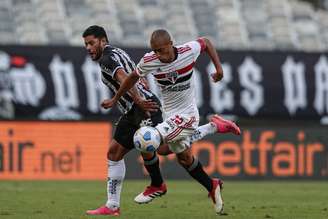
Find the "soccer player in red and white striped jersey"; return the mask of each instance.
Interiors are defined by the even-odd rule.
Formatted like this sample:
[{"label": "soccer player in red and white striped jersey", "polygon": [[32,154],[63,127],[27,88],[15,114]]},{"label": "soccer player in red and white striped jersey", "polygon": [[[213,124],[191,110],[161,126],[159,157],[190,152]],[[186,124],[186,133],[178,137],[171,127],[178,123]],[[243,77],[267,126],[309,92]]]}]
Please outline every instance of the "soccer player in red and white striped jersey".
[{"label": "soccer player in red and white striped jersey", "polygon": [[[206,52],[210,57],[217,71],[212,76],[214,82],[220,81],[223,76],[223,72],[217,52],[211,42],[205,38],[200,38],[194,41],[188,42],[182,45],[173,46],[170,35],[166,30],[161,29],[153,32],[150,41],[151,47],[153,51],[145,55],[138,64],[136,70],[127,77],[120,87],[115,96],[111,100],[107,102],[107,107],[112,107],[123,94],[124,94],[138,81],[139,77],[143,77],[149,74],[153,74],[160,89],[163,105],[164,122],[157,125],[156,128],[162,136],[163,142],[168,144],[170,149],[177,155],[178,162],[184,167],[189,174],[208,190],[210,196],[214,203],[216,213],[222,212],[223,208],[223,202],[221,196],[222,181],[218,179],[211,179],[205,172],[200,162],[192,155],[190,138],[199,125],[199,112],[196,104],[194,80],[192,76],[193,72],[193,67],[198,57],[202,52]],[[235,134],[240,134],[239,128],[233,123],[225,120],[226,124],[222,127],[222,132],[232,132]]]}]

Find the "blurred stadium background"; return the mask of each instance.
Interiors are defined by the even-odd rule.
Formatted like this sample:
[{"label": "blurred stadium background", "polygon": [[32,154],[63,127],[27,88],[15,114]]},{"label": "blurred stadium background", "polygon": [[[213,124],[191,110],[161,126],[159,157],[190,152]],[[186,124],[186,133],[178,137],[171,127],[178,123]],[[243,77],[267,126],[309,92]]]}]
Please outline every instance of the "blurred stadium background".
[{"label": "blurred stadium background", "polygon": [[[148,49],[149,34],[156,28],[167,28],[177,44],[205,36],[211,39],[217,48],[223,64],[225,77],[221,83],[213,85],[209,77],[214,69],[207,57],[200,57],[194,74],[197,88],[197,99],[203,124],[212,113],[217,113],[236,121],[244,131],[240,137],[229,135],[213,135],[193,145],[193,152],[200,158],[208,174],[228,180],[226,194],[228,214],[233,218],[327,218],[328,138],[328,0],[0,0],[0,218],[82,218],[84,208],[95,207],[104,200],[105,184],[86,180],[106,180],[106,150],[115,121],[119,118],[118,110],[101,110],[99,104],[103,99],[111,97],[109,91],[101,83],[98,65],[88,58],[83,46],[82,32],[90,25],[96,24],[104,26],[108,32],[110,43],[126,50],[137,63]],[[198,203],[189,203],[200,195],[194,192],[199,188],[192,183],[189,177],[176,163],[174,156],[161,157],[163,173],[172,186],[172,197],[187,197],[189,204],[181,205],[186,202],[183,198],[172,206],[169,196],[145,209],[159,218],[169,215],[184,218],[185,214],[176,210],[181,208],[191,212],[208,205],[203,199]],[[142,218],[144,208],[132,205],[132,197],[148,182],[136,153],[132,152],[126,159],[129,191],[123,194],[126,217]],[[47,199],[43,195],[57,193],[45,208],[50,209],[65,198],[73,202],[82,202],[76,196],[83,194],[89,199],[71,212],[65,209],[65,200],[57,209],[64,208],[63,215],[47,210],[40,210],[40,199]],[[203,216],[197,211],[194,218],[211,218],[212,211],[206,209]],[[60,183],[30,181],[26,180],[64,180]],[[15,208],[23,205],[29,207],[16,213]],[[153,80],[149,77],[151,88],[157,93]],[[179,187],[187,190],[180,194]],[[11,195],[16,194],[21,203]],[[56,185],[63,189],[57,192]],[[262,195],[257,194],[257,187]],[[265,205],[263,199],[270,204]]]},{"label": "blurred stadium background", "polygon": [[210,37],[217,42],[218,48],[236,49],[269,50],[275,49],[284,50],[326,51],[328,46],[327,21],[327,1],[323,0],[304,1],[288,0],[204,0],[200,1],[194,0],[125,0],[121,1],[107,0],[2,0],[0,8],[1,12],[1,20],[0,39],[3,44],[38,45],[83,45],[81,39],[81,32],[89,25],[97,23],[108,29],[112,44],[128,46],[147,46],[150,33],[156,28],[161,27],[168,28],[178,43],[205,35]]}]

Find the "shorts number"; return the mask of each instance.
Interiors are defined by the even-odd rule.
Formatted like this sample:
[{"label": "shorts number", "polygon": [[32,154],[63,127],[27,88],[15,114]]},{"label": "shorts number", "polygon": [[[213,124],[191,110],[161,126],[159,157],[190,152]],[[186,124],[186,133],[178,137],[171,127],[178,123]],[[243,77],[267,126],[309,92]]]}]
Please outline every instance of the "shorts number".
[{"label": "shorts number", "polygon": [[177,114],[173,120],[177,125],[181,125],[183,122],[183,118],[178,115]]}]

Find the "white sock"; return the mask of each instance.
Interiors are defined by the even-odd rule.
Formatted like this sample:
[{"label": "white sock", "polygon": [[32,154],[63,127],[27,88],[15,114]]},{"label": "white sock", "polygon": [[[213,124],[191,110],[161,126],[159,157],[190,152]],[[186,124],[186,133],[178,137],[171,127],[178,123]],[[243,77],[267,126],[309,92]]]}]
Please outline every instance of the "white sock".
[{"label": "white sock", "polygon": [[125,173],[126,171],[124,159],[123,159],[119,161],[114,161],[108,160],[108,169],[107,190],[107,201],[106,206],[109,208],[116,208],[120,207],[120,195],[122,188],[123,181],[125,177]]},{"label": "white sock", "polygon": [[190,138],[191,143],[192,143],[201,139],[207,135],[216,133],[217,131],[217,129],[215,125],[210,122],[206,124],[198,127],[195,131],[194,133]]}]

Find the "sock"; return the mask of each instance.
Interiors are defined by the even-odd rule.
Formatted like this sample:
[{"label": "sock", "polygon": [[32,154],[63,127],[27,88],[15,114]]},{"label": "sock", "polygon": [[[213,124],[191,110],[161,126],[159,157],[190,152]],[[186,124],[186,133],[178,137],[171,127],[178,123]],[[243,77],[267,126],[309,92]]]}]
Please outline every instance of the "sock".
[{"label": "sock", "polygon": [[155,152],[153,156],[151,159],[147,159],[143,158],[144,162],[144,165],[148,172],[151,178],[151,186],[160,187],[163,182],[163,180],[159,166],[159,160]]},{"label": "sock", "polygon": [[190,138],[191,143],[192,143],[201,139],[207,135],[212,134],[217,132],[217,129],[215,125],[210,122],[204,125],[200,126],[196,129],[194,133]]},{"label": "sock", "polygon": [[186,169],[190,175],[202,185],[210,192],[212,189],[212,180],[203,169],[203,168],[201,164],[198,160],[197,158],[193,157],[193,163],[187,168]]},{"label": "sock", "polygon": [[124,159],[123,159],[119,161],[114,161],[108,160],[108,170],[107,191],[107,201],[106,206],[110,208],[116,208],[120,207],[120,195],[122,188],[123,181],[125,177],[125,173],[126,171]]}]

